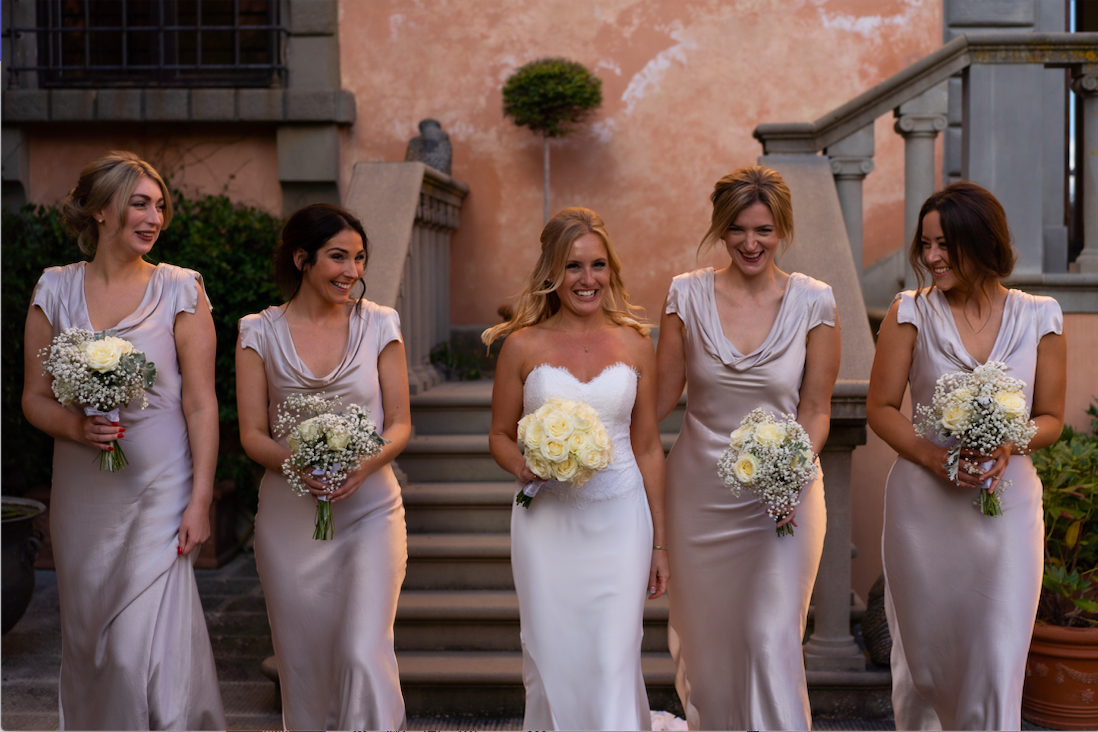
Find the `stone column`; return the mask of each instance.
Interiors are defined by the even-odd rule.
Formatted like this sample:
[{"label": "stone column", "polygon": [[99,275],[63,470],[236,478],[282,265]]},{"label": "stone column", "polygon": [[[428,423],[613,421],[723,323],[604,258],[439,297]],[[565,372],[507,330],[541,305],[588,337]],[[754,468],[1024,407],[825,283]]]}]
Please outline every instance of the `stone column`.
[{"label": "stone column", "polygon": [[[935,190],[935,141],[938,134],[947,127],[948,90],[947,83],[942,83],[899,107],[894,112],[897,119],[893,129],[905,139],[905,218],[903,251],[907,252],[917,227],[919,211],[923,203]],[[915,287],[914,273],[905,258],[905,288]]]},{"label": "stone column", "polygon": [[823,151],[831,158],[831,167],[856,271],[860,278],[863,268],[863,180],[874,169],[874,126],[871,124]]},{"label": "stone column", "polygon": [[1076,263],[1080,273],[1098,273],[1098,64],[1083,64],[1073,75],[1072,89],[1078,96],[1078,101],[1082,108],[1083,123],[1082,136],[1084,148],[1080,157],[1082,161],[1077,172],[1082,192],[1084,248],[1077,258]]}]

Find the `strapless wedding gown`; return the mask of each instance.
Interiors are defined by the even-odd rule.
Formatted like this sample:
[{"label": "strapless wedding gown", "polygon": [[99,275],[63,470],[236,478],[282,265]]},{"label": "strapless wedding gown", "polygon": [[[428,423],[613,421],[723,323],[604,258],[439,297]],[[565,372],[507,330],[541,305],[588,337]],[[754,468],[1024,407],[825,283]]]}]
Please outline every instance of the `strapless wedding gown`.
[{"label": "strapless wedding gown", "polygon": [[630,419],[635,400],[638,375],[631,367],[621,362],[608,367],[589,382],[582,382],[565,369],[542,364],[528,374],[524,388],[524,414],[530,414],[552,396],[582,401],[596,410],[614,445],[614,462],[578,489],[552,480],[540,489],[529,509],[514,505],[511,524],[511,559],[519,602],[526,702],[524,728],[538,730],[633,730],[650,728],[649,707],[641,669],[642,619],[651,559],[652,523],[643,483],[630,443]]}]

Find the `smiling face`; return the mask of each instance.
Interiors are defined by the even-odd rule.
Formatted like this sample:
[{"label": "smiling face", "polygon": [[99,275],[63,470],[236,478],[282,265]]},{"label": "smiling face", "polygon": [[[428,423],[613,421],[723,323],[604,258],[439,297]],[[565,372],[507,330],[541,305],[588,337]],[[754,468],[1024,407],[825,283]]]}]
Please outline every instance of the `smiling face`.
[{"label": "smiling face", "polygon": [[929,269],[935,287],[944,292],[964,284],[955,269],[956,263],[952,262],[941,223],[941,218],[938,210],[931,210],[923,217],[921,243],[923,260]]},{"label": "smiling face", "polygon": [[572,244],[565,266],[564,278],[556,292],[560,299],[562,307],[582,316],[594,314],[600,311],[610,283],[610,265],[607,250],[601,238],[597,234],[588,233],[576,239]]},{"label": "smiling face", "polygon": [[728,229],[721,238],[732,260],[733,266],[738,268],[744,275],[751,276],[759,274],[775,266],[774,256],[781,244],[773,214],[763,202],[756,202],[745,208],[735,217]]},{"label": "smiling face", "polygon": [[[117,192],[107,208],[95,214],[99,229],[99,242],[110,247],[121,247],[140,256],[148,253],[157,239],[164,223],[165,200],[163,192],[159,184],[151,178],[141,177],[127,201],[119,201]],[[119,226],[119,205],[124,206],[123,223]]]},{"label": "smiling face", "polygon": [[305,250],[299,248],[295,253],[295,262],[303,274],[301,291],[311,290],[323,299],[333,303],[342,304],[348,302],[352,286],[362,277],[365,260],[365,252],[361,235],[350,229],[344,229],[331,238],[317,250],[314,261],[310,263],[304,263],[307,256]]}]

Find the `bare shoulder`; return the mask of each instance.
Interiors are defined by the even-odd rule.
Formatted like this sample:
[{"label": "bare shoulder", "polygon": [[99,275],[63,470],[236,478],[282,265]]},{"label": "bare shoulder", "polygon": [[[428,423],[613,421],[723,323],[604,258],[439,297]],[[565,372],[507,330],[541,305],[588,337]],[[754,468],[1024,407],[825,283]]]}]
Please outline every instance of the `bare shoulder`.
[{"label": "bare shoulder", "polygon": [[634,364],[643,370],[650,365],[655,365],[655,349],[654,344],[650,336],[641,334],[637,329],[629,326],[620,326],[615,329],[615,335]]}]

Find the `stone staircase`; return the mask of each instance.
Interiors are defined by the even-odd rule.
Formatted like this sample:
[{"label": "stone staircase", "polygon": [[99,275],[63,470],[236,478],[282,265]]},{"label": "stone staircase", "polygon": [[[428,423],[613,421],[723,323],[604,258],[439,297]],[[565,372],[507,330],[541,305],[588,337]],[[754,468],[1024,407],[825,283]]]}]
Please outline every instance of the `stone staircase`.
[{"label": "stone staircase", "polygon": [[[510,512],[515,489],[513,477],[497,466],[488,450],[492,382],[447,382],[412,398],[413,438],[397,462],[409,480],[403,494],[407,515],[409,554],[408,570],[398,605],[395,640],[402,684],[409,715],[446,713],[494,716],[521,716],[524,703],[518,605],[510,564],[509,541]],[[643,668],[653,709],[678,710],[672,661],[667,650],[667,597],[646,603],[644,619]],[[682,418],[682,407],[661,426],[667,448],[673,442]]]}]

